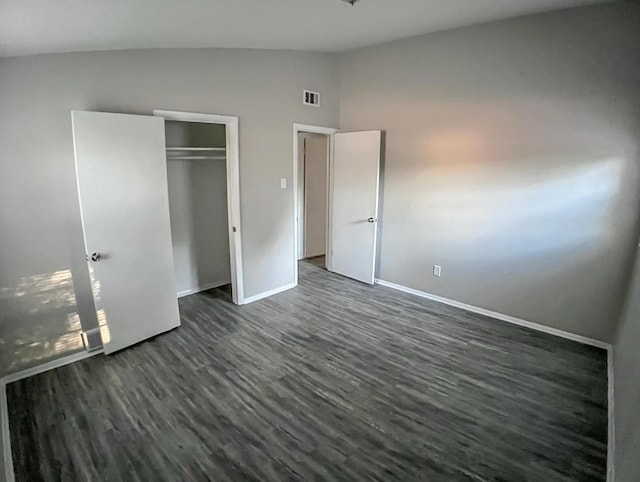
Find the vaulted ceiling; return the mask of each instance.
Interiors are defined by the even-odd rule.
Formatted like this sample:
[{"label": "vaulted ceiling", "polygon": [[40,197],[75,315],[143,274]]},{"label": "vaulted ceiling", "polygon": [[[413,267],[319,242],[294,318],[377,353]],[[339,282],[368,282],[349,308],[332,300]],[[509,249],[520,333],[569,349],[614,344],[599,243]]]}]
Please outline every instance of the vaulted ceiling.
[{"label": "vaulted ceiling", "polygon": [[603,2],[608,0],[361,0],[354,6],[339,0],[0,0],[0,56],[60,52],[143,48],[220,47],[340,51],[410,36],[532,13]]}]

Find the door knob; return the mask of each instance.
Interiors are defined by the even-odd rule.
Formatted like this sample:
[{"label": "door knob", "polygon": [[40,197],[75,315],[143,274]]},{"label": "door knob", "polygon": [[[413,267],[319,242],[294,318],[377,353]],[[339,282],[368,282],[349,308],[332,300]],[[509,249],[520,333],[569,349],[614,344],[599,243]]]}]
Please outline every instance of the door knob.
[{"label": "door knob", "polygon": [[375,223],[376,221],[377,220],[373,217],[369,217],[367,221],[370,223]]},{"label": "door knob", "polygon": [[95,262],[97,262],[101,261],[102,257],[101,253],[97,252],[95,252],[91,255],[90,259]]}]

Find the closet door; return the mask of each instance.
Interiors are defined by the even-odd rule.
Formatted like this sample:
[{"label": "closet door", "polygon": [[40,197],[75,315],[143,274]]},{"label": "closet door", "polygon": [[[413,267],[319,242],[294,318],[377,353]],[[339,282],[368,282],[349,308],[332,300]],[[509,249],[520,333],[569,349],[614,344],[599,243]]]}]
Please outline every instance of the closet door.
[{"label": "closet door", "polygon": [[164,119],[157,117],[91,112],[72,112],[72,118],[76,168],[86,253],[94,284],[93,293],[102,329],[104,349],[106,353],[111,353],[178,326],[180,322],[174,277],[170,228],[164,132]]}]

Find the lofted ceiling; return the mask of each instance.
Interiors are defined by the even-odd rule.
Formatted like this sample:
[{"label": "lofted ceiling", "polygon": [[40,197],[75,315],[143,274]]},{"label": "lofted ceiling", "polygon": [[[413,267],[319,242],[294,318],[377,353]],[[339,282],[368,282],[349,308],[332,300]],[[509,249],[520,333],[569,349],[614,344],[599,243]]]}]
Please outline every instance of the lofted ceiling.
[{"label": "lofted ceiling", "polygon": [[604,2],[608,0],[361,0],[354,6],[339,0],[0,0],[0,56],[9,56],[58,52],[148,48],[214,47],[284,49],[319,51],[340,51],[410,36],[532,13]]}]

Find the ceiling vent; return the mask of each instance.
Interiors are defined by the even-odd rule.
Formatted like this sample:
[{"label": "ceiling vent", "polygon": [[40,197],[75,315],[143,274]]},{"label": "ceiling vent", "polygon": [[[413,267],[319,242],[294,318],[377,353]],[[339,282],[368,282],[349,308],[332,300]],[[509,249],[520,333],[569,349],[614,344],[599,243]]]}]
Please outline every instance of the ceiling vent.
[{"label": "ceiling vent", "polygon": [[319,107],[320,103],[320,93],[311,91],[305,90],[303,92],[303,101],[304,105],[308,105],[312,106]]}]

